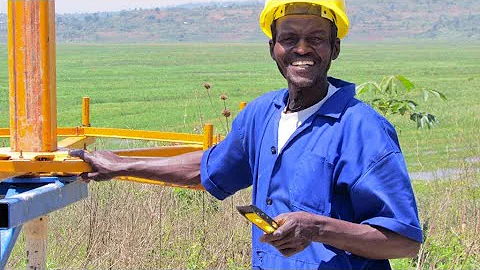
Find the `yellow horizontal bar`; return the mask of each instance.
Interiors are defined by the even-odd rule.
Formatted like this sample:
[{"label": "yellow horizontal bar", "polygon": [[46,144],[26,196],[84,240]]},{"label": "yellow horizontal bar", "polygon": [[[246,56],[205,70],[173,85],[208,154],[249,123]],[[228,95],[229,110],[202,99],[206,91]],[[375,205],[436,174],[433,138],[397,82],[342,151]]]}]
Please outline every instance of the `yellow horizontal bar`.
[{"label": "yellow horizontal bar", "polygon": [[92,170],[89,164],[81,160],[48,161],[24,160],[0,160],[0,173],[36,173],[49,173],[53,172],[72,173],[77,173],[88,172]]},{"label": "yellow horizontal bar", "polygon": [[200,145],[182,145],[180,146],[167,146],[163,147],[145,148],[134,149],[116,150],[112,151],[116,154],[122,156],[126,156],[149,157],[168,157],[183,154],[190,152],[198,151],[204,148]]},{"label": "yellow horizontal bar", "polygon": [[162,141],[167,142],[188,143],[203,144],[203,134],[192,134],[182,133],[162,132],[157,131],[137,130],[120,129],[112,128],[104,128],[84,127],[84,135],[88,136],[114,138],[128,139],[143,140]]},{"label": "yellow horizontal bar", "polygon": [[134,177],[118,177],[120,178],[115,178],[115,179],[123,181],[128,181],[132,182],[148,184],[159,185],[169,187],[183,188],[197,190],[205,190],[203,186],[201,184],[193,186],[179,185],[166,182],[140,178]]},{"label": "yellow horizontal bar", "polygon": [[[125,139],[158,141],[180,143],[186,143],[203,145],[204,134],[198,134],[180,133],[140,130],[131,130],[127,129],[105,128],[83,127],[64,127],[62,128],[58,128],[57,133],[58,137],[79,136],[113,138]],[[6,128],[0,128],[0,138],[6,138],[10,137],[10,130]],[[214,145],[224,138],[223,136],[214,137]]]},{"label": "yellow horizontal bar", "polygon": [[[0,182],[5,179],[21,175],[37,175],[72,174],[77,175],[84,172],[91,172],[92,168],[89,164],[79,159],[70,157],[67,151],[47,152],[10,152],[8,148],[0,148]],[[166,156],[195,151],[202,149],[202,145],[191,145],[189,146],[183,146],[165,147],[125,150],[120,150],[114,151],[118,154],[135,157],[144,156]],[[180,185],[154,180],[135,177],[119,177],[118,180],[128,181],[148,184],[152,184],[172,187],[185,188],[197,190],[205,190],[201,184],[193,186]]]},{"label": "yellow horizontal bar", "polygon": [[69,136],[84,136],[84,132],[83,127],[61,127],[63,128],[58,128],[57,131],[58,136],[64,137]]},{"label": "yellow horizontal bar", "polygon": [[94,143],[96,138],[92,137],[80,136],[78,137],[68,137],[58,142],[58,147],[59,149],[64,148],[75,148],[79,149],[84,148],[84,147]]},{"label": "yellow horizontal bar", "polygon": [[[82,127],[65,127],[61,128],[58,128],[58,133],[57,131],[58,136],[82,136],[84,132]],[[9,138],[10,136],[10,129],[8,128],[0,128],[0,138]]]},{"label": "yellow horizontal bar", "polygon": [[34,160],[39,160],[43,158],[47,158],[48,160],[55,161],[63,161],[67,159],[76,159],[69,156],[67,151],[45,152],[12,152],[11,149],[7,147],[2,147],[4,148],[0,148],[0,160],[19,160],[23,161]]}]

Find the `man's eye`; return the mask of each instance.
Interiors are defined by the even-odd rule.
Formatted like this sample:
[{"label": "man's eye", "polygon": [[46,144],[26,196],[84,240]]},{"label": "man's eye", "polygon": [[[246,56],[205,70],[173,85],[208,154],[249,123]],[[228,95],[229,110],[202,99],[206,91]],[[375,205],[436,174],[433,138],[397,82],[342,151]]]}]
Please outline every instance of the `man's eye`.
[{"label": "man's eye", "polygon": [[293,44],[297,41],[293,38],[289,37],[285,38],[281,38],[280,41],[281,43],[288,44]]},{"label": "man's eye", "polygon": [[312,43],[319,44],[325,41],[325,38],[321,37],[313,37],[309,38],[309,41]]}]

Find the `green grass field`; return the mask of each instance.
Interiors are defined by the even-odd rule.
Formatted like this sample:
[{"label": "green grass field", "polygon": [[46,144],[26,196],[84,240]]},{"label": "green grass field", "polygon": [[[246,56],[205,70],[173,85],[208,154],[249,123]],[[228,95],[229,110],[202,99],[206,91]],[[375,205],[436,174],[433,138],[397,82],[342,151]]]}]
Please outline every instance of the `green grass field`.
[{"label": "green grass field", "polygon": [[[240,101],[249,101],[267,91],[284,87],[284,83],[268,53],[267,44],[173,44],[165,45],[59,45],[57,55],[57,78],[58,126],[74,126],[80,123],[81,98],[88,95],[91,99],[92,125],[100,127],[111,127],[170,131],[195,132],[200,125],[200,119],[209,119],[218,127],[218,131],[224,133],[223,123],[217,120],[222,104],[217,95],[225,92],[229,97],[228,106],[235,111]],[[417,87],[425,87],[440,90],[449,97],[448,102],[436,102],[430,109],[440,118],[441,124],[431,131],[418,131],[407,119],[391,118],[399,130],[401,141],[410,169],[414,171],[429,171],[441,168],[458,168],[464,159],[477,154],[480,140],[478,132],[480,109],[478,95],[480,86],[480,44],[468,45],[408,44],[351,44],[345,43],[339,59],[334,63],[330,75],[358,83],[379,79],[383,76],[393,74],[403,75],[415,82]],[[0,84],[0,126],[8,126],[8,79],[6,59],[7,48],[0,48]],[[214,85],[211,91],[214,107],[210,105],[206,92],[202,85],[205,81]]]},{"label": "green grass field", "polygon": [[[91,97],[91,121],[93,126],[198,133],[202,122],[209,121],[215,124],[219,133],[225,133],[221,112],[224,103],[217,97],[221,94],[228,94],[227,106],[236,114],[239,101],[250,101],[264,92],[284,87],[284,81],[270,57],[266,44],[182,44],[140,45],[79,45],[63,44],[57,46],[57,94],[59,126],[75,126],[81,123],[81,100],[83,96]],[[480,267],[478,257],[472,261],[472,256],[480,252],[478,240],[480,213],[479,168],[480,144],[480,44],[426,44],[422,43],[384,44],[351,44],[347,41],[338,60],[334,62],[329,75],[358,83],[379,79],[387,75],[402,75],[413,81],[417,86],[439,90],[447,95],[448,101],[437,101],[426,105],[440,120],[440,124],[431,130],[419,131],[411,120],[399,117],[390,117],[397,129],[410,172],[434,172],[447,169],[461,171],[461,181],[414,182],[422,221],[438,221],[432,233],[435,243],[427,242],[420,266],[450,269],[458,263],[463,263],[466,268]],[[241,259],[236,255],[202,260],[172,251],[168,254],[144,255],[152,260],[158,258],[164,262],[163,267],[176,267],[175,260],[165,264],[171,258],[182,256],[185,262],[179,267],[194,268],[217,267],[226,262],[230,268],[248,266],[248,225],[228,242],[243,246]],[[107,268],[116,257],[113,251],[109,258],[87,252],[89,247],[80,248],[77,255],[74,248],[62,253],[62,247],[54,247],[56,254],[50,254],[52,267],[67,267]],[[92,205],[102,208],[91,197],[89,201],[52,215],[54,220],[67,224],[91,224]],[[8,127],[8,91],[7,48],[0,45],[0,127]],[[136,256],[114,265],[124,269],[140,265],[144,268],[160,267],[152,263],[143,263],[146,259],[138,254],[142,250],[136,250]],[[197,250],[200,240],[178,245],[178,250],[191,249],[202,255],[214,254],[218,251]],[[145,191],[148,187],[129,185],[127,186],[154,201],[157,192],[163,192],[161,188]],[[86,239],[84,235],[70,229],[63,232],[65,238]],[[398,268],[415,267],[415,260],[401,260],[394,263]],[[215,216],[230,217],[229,202],[220,204],[221,214]],[[118,192],[142,206],[144,201],[125,191]],[[207,91],[202,86],[205,81],[213,85],[210,94],[214,105],[210,103]],[[95,199],[102,196],[101,187],[95,183],[92,195]],[[66,239],[55,236],[52,245],[68,245]],[[198,211],[198,195],[180,195],[194,197],[193,211]],[[90,217],[90,221],[76,217],[74,209]],[[197,239],[202,230],[197,228],[188,239]],[[437,209],[449,210],[441,218],[434,213]],[[456,229],[468,227],[463,239]],[[17,258],[11,267],[22,267],[21,259]],[[248,201],[248,192],[239,197]],[[176,238],[173,242],[182,243],[185,239]],[[67,254],[76,258],[71,261],[66,258]],[[111,194],[108,198],[114,201],[115,196]],[[51,230],[62,230],[59,225]],[[17,256],[23,249],[17,247]],[[172,209],[179,205],[172,203]],[[158,240],[164,244],[166,240]]]}]

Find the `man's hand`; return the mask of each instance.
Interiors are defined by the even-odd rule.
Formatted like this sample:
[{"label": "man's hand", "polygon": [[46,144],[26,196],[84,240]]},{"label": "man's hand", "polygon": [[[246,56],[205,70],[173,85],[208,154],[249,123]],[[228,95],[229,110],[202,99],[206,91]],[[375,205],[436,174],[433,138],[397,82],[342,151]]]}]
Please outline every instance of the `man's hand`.
[{"label": "man's hand", "polygon": [[118,168],[120,163],[121,158],[115,154],[111,152],[107,151],[97,151],[90,153],[84,150],[73,150],[69,152],[70,156],[79,158],[90,164],[94,172],[87,172],[80,174],[82,180],[88,183],[90,180],[99,181],[105,181],[110,180],[115,177],[120,176]]},{"label": "man's hand", "polygon": [[261,237],[260,241],[270,244],[280,251],[284,256],[288,257],[302,251],[313,242],[318,242],[335,247],[362,257],[378,260],[410,257],[414,257],[418,252],[421,244],[399,234],[380,227],[375,227],[365,224],[358,224],[319,215],[303,212],[294,212],[279,215],[275,219],[280,227],[276,231],[271,234],[266,234]]},{"label": "man's hand", "polygon": [[313,240],[315,235],[320,231],[318,224],[315,220],[316,219],[314,215],[306,212],[293,212],[291,213],[285,213],[276,217],[275,220],[280,227],[274,232],[270,234],[266,234],[261,237],[259,241],[267,243],[273,246],[286,257],[289,257],[304,250],[304,249],[310,245]]}]

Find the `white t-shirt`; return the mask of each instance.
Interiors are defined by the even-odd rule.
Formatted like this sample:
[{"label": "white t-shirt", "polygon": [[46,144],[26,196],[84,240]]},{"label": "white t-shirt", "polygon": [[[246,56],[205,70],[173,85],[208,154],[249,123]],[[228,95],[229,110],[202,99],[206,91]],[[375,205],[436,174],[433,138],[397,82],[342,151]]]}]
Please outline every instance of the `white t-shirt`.
[{"label": "white t-shirt", "polygon": [[281,151],[288,140],[298,127],[312,115],[317,111],[318,111],[328,98],[332,96],[338,89],[329,83],[327,94],[322,100],[315,104],[301,111],[286,114],[284,110],[281,114],[281,117],[279,122],[278,135],[278,155]]}]

